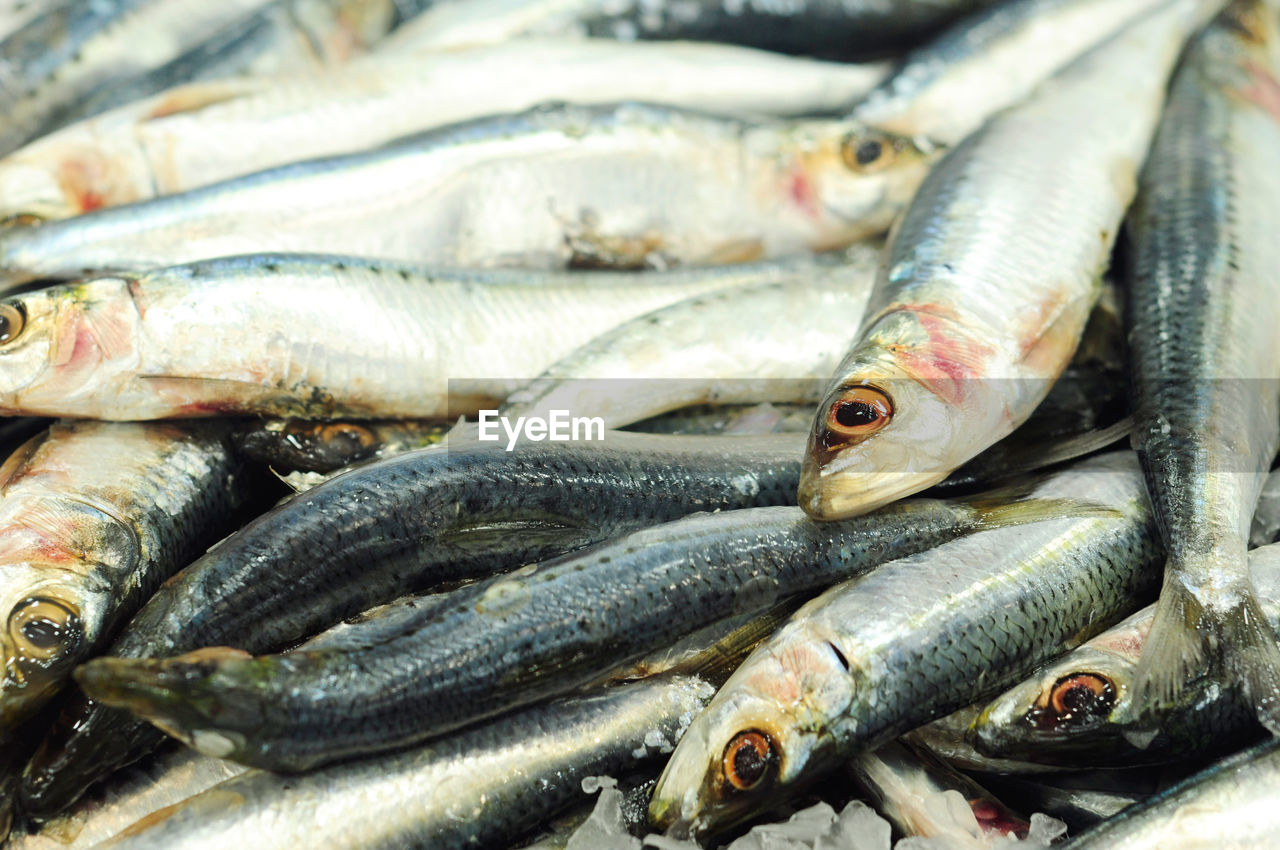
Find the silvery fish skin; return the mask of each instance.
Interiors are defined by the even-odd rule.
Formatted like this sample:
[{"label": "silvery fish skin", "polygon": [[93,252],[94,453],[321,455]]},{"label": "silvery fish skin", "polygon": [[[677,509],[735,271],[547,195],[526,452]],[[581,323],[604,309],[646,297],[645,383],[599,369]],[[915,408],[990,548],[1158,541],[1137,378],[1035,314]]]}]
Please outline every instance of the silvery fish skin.
[{"label": "silvery fish skin", "polygon": [[994,0],[897,0],[891,4],[870,0],[802,0],[783,4],[751,0],[741,3],[700,0],[690,3],[643,0],[479,0],[475,2],[441,2],[408,26],[400,39],[435,49],[504,42],[529,35],[592,36],[628,41],[639,39],[685,39],[722,41],[778,51],[831,56],[842,60],[863,53],[882,55],[939,29],[962,15],[991,4]]},{"label": "silvery fish skin", "polygon": [[1135,425],[1134,444],[1141,457],[1168,552],[1161,598],[1135,682],[1132,709],[1139,716],[1177,702],[1186,682],[1207,674],[1226,687],[1239,682],[1268,728],[1280,732],[1280,651],[1250,583],[1246,552],[1250,522],[1265,477],[1280,444],[1280,341],[1274,333],[1280,314],[1280,246],[1273,235],[1280,220],[1280,36],[1274,8],[1260,2],[1236,2],[1196,43],[1176,79],[1130,221],[1133,249],[1130,253],[1128,315]]},{"label": "silvery fish skin", "polygon": [[1062,850],[1088,850],[1093,847],[1111,850],[1165,850],[1172,847],[1193,850],[1246,850],[1270,845],[1280,825],[1280,809],[1274,803],[1280,791],[1280,741],[1271,740],[1223,761],[1143,803],[1129,808],[1091,830],[1061,845]]},{"label": "silvery fish skin", "polygon": [[888,79],[852,107],[851,118],[906,137],[922,135],[941,145],[956,145],[997,112],[1026,98],[1039,84],[1132,19],[1156,8],[1165,0],[1017,0],[996,5],[953,26],[936,39],[910,53]]},{"label": "silvery fish skin", "polygon": [[[1148,607],[1037,672],[1034,676],[989,703],[973,722],[971,734],[980,750],[995,757],[1022,758],[1072,766],[1105,766],[1176,761],[1208,749],[1246,742],[1260,732],[1236,686],[1222,687],[1210,677],[1200,677],[1181,690],[1176,701],[1136,726],[1133,720],[1133,685],[1141,653],[1147,640],[1156,608]],[[1250,551],[1249,564],[1264,616],[1273,631],[1280,629],[1280,543]],[[1155,732],[1143,734],[1146,721],[1154,722]]]},{"label": "silvery fish skin", "polygon": [[308,69],[314,72],[368,52],[399,20],[396,0],[271,0],[252,14],[232,20],[165,64],[97,89],[58,116],[58,126],[66,126],[185,84],[221,78]]},{"label": "silvery fish skin", "polygon": [[753,278],[752,269],[684,270],[657,275],[619,277],[623,273],[536,275],[512,271],[436,270],[361,258],[325,256],[252,255],[56,286],[1,300],[0,411],[132,420],[246,413],[314,418],[425,418],[464,414],[497,401],[605,328],[662,306]]},{"label": "silvery fish skin", "polygon": [[953,150],[930,173],[894,231],[857,340],[838,370],[816,415],[798,501],[816,519],[836,519],[867,510],[928,487],[1015,428],[1031,414],[1072,356],[1095,300],[1123,214],[1134,193],[1136,175],[1156,127],[1169,73],[1187,36],[1206,15],[1205,0],[1173,0],[1087,54],[1044,84],[1027,100],[1003,112]]},{"label": "silvery fish skin", "polygon": [[41,0],[5,0],[0,6],[0,39],[21,27],[46,8],[46,3]]},{"label": "silvery fish skin", "polygon": [[347,420],[343,421],[269,420],[236,431],[231,437],[236,449],[251,460],[269,465],[276,471],[303,471],[327,473],[373,457],[385,457],[441,443],[451,425],[441,420]]},{"label": "silvery fish skin", "polygon": [[[788,504],[799,469],[800,434],[759,437],[677,437],[609,432],[603,442],[521,443],[510,453],[498,442],[430,448],[371,463],[309,490],[254,521],[165,584],[108,650],[125,658],[176,655],[202,646],[231,645],[256,653],[279,651],[309,634],[373,605],[421,588],[481,576],[544,559],[698,511]],[[164,736],[125,713],[77,699],[25,771],[21,792],[25,810],[43,815],[65,808],[92,782],[154,747]]]},{"label": "silvery fish skin", "polygon": [[180,86],[71,125],[32,142],[0,161],[0,219],[24,216],[53,219],[188,190],[295,161],[362,150],[440,125],[529,108],[549,100],[589,104],[637,99],[728,115],[793,115],[827,113],[841,108],[883,77],[884,65],[847,65],[773,55],[746,48],[707,44],[529,40],[498,46],[440,52],[380,53],[317,73],[231,78]]},{"label": "silvery fish skin", "polygon": [[[701,403],[812,402],[848,346],[873,281],[880,254],[875,247],[857,245],[834,262],[813,259],[778,264],[779,280],[697,296],[638,317],[607,331],[548,368],[530,384],[509,395],[502,408],[504,416],[547,416],[553,409],[572,410],[575,415],[600,416],[608,428],[618,428],[682,407]],[[796,345],[796,328],[804,327],[804,345]]]},{"label": "silvery fish skin", "polygon": [[426,746],[384,756],[336,765],[297,778],[253,770],[153,815],[117,836],[103,847],[185,849],[226,847],[247,843],[266,848],[291,848],[313,844],[317,822],[333,824],[324,834],[326,848],[487,847],[515,837],[581,797],[583,778],[621,772],[662,760],[715,690],[706,680],[679,676],[645,680],[527,709]]},{"label": "silvery fish skin", "polygon": [[903,741],[922,748],[940,757],[948,764],[962,771],[1006,775],[1019,777],[1061,772],[1060,768],[1034,762],[988,757],[977,751],[966,739],[966,733],[977,713],[978,707],[970,706],[915,729],[901,737]]},{"label": "silvery fish skin", "polygon": [[1031,494],[1038,498],[1075,498],[1115,511],[1110,518],[1055,519],[1020,527],[980,532],[890,564],[832,589],[804,607],[736,671],[675,752],[655,792],[649,817],[658,826],[703,836],[738,821],[857,750],[874,746],[1021,678],[1037,664],[1116,621],[1154,589],[1153,568],[1162,553],[1137,463],[1131,453],[1115,453],[1084,461],[1044,480]]},{"label": "silvery fish skin", "polygon": [[1265,546],[1280,540],[1280,476],[1269,474],[1261,490],[1251,525],[1249,545],[1253,548]]},{"label": "silvery fish skin", "polygon": [[849,770],[865,798],[903,834],[945,839],[950,847],[983,849],[996,846],[1007,836],[1025,838],[1031,825],[975,781],[959,773],[928,751],[903,741],[892,741],[874,750],[855,755],[849,765]]},{"label": "silvery fish skin", "polygon": [[556,105],[439,128],[367,151],[294,163],[185,192],[34,226],[16,225],[0,233],[0,279],[12,283],[39,277],[77,277],[86,270],[103,271],[172,265],[216,256],[271,251],[343,253],[460,266],[515,264],[525,267],[637,267],[750,260],[805,251],[835,249],[882,231],[918,184],[932,157],[908,140],[839,120],[743,121],[657,106],[623,104],[596,107]]},{"label": "silvery fish skin", "polygon": [[[79,667],[76,678],[90,699],[131,711],[205,752],[275,771],[304,771],[335,760],[413,744],[494,715],[586,684],[615,666],[667,645],[696,629],[737,613],[760,611],[782,599],[817,590],[883,563],[983,529],[1064,514],[1070,506],[979,499],[953,502],[917,500],[836,525],[815,524],[793,505],[697,515],[637,531],[581,553],[574,553],[456,590],[443,609],[429,606],[394,633],[341,652],[330,649],[253,658],[238,650],[204,649],[171,659],[99,658]],[[216,752],[205,748],[205,739],[217,740]]]},{"label": "silvery fish skin", "polygon": [[238,463],[232,458],[223,426],[187,429],[179,426],[87,422],[59,424],[25,444],[0,467],[0,610],[7,619],[0,647],[5,672],[0,680],[0,727],[11,728],[31,715],[67,681],[74,665],[100,650],[160,583],[221,534],[242,497]]},{"label": "silvery fish skin", "polygon": [[0,40],[0,116],[0,153],[8,153],[57,123],[59,112],[73,105],[79,98],[130,73],[164,63],[220,25],[252,12],[268,0],[70,0],[52,5]]}]

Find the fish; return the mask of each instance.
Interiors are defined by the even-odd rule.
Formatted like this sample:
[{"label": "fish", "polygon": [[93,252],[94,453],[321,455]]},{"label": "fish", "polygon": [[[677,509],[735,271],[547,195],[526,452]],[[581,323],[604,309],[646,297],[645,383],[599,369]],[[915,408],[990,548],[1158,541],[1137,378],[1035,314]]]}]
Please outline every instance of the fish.
[{"label": "fish", "polygon": [[924,136],[940,146],[954,146],[982,126],[989,117],[1027,98],[1041,82],[1133,20],[1156,9],[1164,0],[1018,0],[991,5],[944,30],[940,36],[908,53],[890,77],[852,105],[849,118],[883,130],[910,137]]},{"label": "fish", "polygon": [[[1132,706],[1139,659],[1148,639],[1156,609],[1149,606],[1037,672],[1034,676],[989,702],[973,721],[969,734],[975,746],[990,756],[1032,759],[1046,763],[1082,767],[1102,767],[1171,762],[1252,742],[1263,732],[1236,684],[1224,686],[1208,675],[1187,684],[1173,704],[1163,706],[1157,715],[1138,720]],[[1274,632],[1280,629],[1280,545],[1275,544],[1250,551],[1249,562],[1265,621]]]},{"label": "fish", "polygon": [[619,277],[620,273],[539,276],[513,270],[438,270],[354,257],[270,254],[217,259],[166,269],[85,280],[0,299],[0,412],[137,420],[249,414],[314,418],[425,418],[458,415],[489,406],[607,327],[661,306],[753,278],[753,269],[682,270],[648,277]]},{"label": "fish", "polygon": [[293,419],[283,420],[276,419],[259,422],[233,433],[232,439],[238,451],[255,462],[268,464],[275,470],[329,473],[372,457],[384,457],[436,444],[443,440],[450,427],[448,423],[437,420],[314,421]]},{"label": "fish", "polygon": [[628,430],[650,433],[689,435],[788,433],[807,432],[811,420],[812,404],[800,403],[765,403],[755,405],[729,404],[692,405],[628,426]]},{"label": "fish", "polygon": [[[794,490],[803,435],[716,438],[610,433],[601,441],[569,443],[524,442],[508,453],[500,442],[455,442],[372,462],[308,490],[253,521],[163,585],[106,651],[122,657],[164,657],[208,646],[230,645],[257,654],[278,651],[335,622],[400,595],[536,562],[640,528],[699,511],[788,504]],[[77,696],[24,771],[19,793],[24,810],[43,816],[68,806],[88,785],[157,745],[164,737],[143,722]]]},{"label": "fish", "polygon": [[0,639],[0,728],[11,729],[30,717],[68,682],[73,666],[102,649],[162,581],[229,529],[237,508],[247,500],[246,479],[226,442],[226,427],[212,424],[193,429],[183,426],[73,422],[56,424],[23,445],[0,468],[0,607],[6,623]]},{"label": "fish", "polygon": [[208,3],[173,0],[69,0],[51,4],[0,40],[0,54],[6,60],[0,72],[0,154],[7,154],[56,124],[58,113],[93,91],[138,71],[163,64],[206,35],[209,30],[252,12],[268,0],[217,0]]},{"label": "fish", "polygon": [[1031,97],[999,114],[950,152],[932,169],[894,230],[855,343],[836,372],[816,414],[797,500],[813,518],[828,520],[851,516],[931,486],[1025,421],[1070,360],[1099,292],[1099,283],[1157,122],[1168,78],[1186,37],[1222,2],[1170,2],[1123,30],[1042,84]]},{"label": "fish", "polygon": [[[146,93],[111,88],[102,94],[125,104],[107,112],[91,104],[93,114],[36,140],[0,160],[0,221],[51,220],[188,190],[304,159],[354,152],[391,142],[399,137],[466,120],[527,109],[548,101],[593,104],[639,99],[726,115],[796,116],[837,111],[881,78],[887,68],[882,64],[849,65],[780,56],[746,48],[696,43],[621,43],[601,39],[581,41],[524,39],[499,46],[437,52],[378,53],[311,71],[205,79]],[[202,61],[224,67],[228,60],[217,57]],[[277,3],[259,14],[280,13]],[[261,27],[246,30],[260,39]]]},{"label": "fish", "polygon": [[1269,474],[1261,489],[1251,525],[1249,544],[1251,549],[1265,546],[1280,540],[1280,477]]},{"label": "fish", "polygon": [[899,0],[889,5],[873,0],[808,0],[783,4],[751,1],[731,5],[713,0],[696,0],[692,3],[600,0],[480,0],[466,3],[438,3],[408,26],[389,46],[404,42],[436,49],[451,49],[467,45],[507,43],[519,37],[552,35],[607,38],[621,41],[686,39],[725,42],[787,53],[801,53],[846,60],[852,57],[885,54],[927,36],[967,13],[992,4],[996,0]]},{"label": "fish", "polygon": [[8,0],[0,4],[0,38],[3,38],[20,27],[43,10],[43,3],[38,0]]},{"label": "fish", "polygon": [[813,250],[834,250],[884,231],[927,169],[934,155],[909,140],[833,119],[738,120],[670,107],[630,103],[599,106],[544,105],[522,113],[486,117],[412,135],[368,150],[295,162],[186,191],[51,222],[15,224],[0,232],[0,278],[9,286],[41,277],[64,278],[173,265],[221,256],[269,251],[350,254],[450,266],[517,265],[523,268],[645,268],[747,261]]},{"label": "fish", "polygon": [[665,769],[649,808],[653,826],[700,839],[742,820],[860,750],[869,749],[1023,678],[1037,665],[1111,625],[1152,596],[1162,550],[1136,458],[1128,451],[1087,459],[1049,477],[1031,491],[1031,498],[1071,498],[1115,511],[1111,517],[1081,517],[982,531],[895,562],[835,587],[810,602],[742,664],[692,726]]},{"label": "fish", "polygon": [[1280,222],[1280,111],[1277,107],[1280,37],[1274,8],[1245,0],[1231,5],[1194,45],[1172,85],[1167,107],[1129,219],[1128,317],[1135,426],[1133,444],[1142,459],[1168,553],[1161,599],[1136,677],[1131,708],[1137,715],[1156,714],[1179,698],[1186,684],[1207,673],[1226,686],[1241,683],[1267,728],[1280,732],[1280,651],[1250,582],[1246,553],[1250,522],[1261,486],[1280,445],[1280,345],[1272,331],[1280,318],[1280,254],[1270,222]]},{"label": "fish", "polygon": [[1228,758],[1140,804],[1130,807],[1095,827],[1058,846],[1064,850],[1086,850],[1091,847],[1111,850],[1133,850],[1163,848],[1248,848],[1268,846],[1280,825],[1273,802],[1280,785],[1280,741],[1270,740]]},{"label": "fish", "polygon": [[[928,500],[909,502],[835,526],[814,523],[796,506],[775,506],[702,514],[636,531],[588,550],[526,567],[456,590],[442,609],[431,605],[396,631],[342,653],[331,649],[252,658],[237,649],[204,648],[173,658],[101,657],[81,665],[75,676],[86,696],[103,705],[126,709],[202,751],[275,772],[301,772],[340,759],[414,744],[588,683],[614,667],[666,646],[699,628],[736,614],[759,612],[781,600],[823,588],[883,563],[983,529],[1069,515],[1080,508],[1069,501],[1012,501],[1004,493],[951,503]],[[205,739],[217,740],[216,753],[204,749]]]},{"label": "fish", "polygon": [[[697,403],[816,402],[823,378],[831,372],[846,349],[873,280],[880,253],[872,246],[855,245],[834,263],[820,260],[779,264],[778,279],[698,296],[640,315],[601,334],[552,365],[530,383],[509,395],[500,410],[505,417],[548,416],[555,409],[571,410],[577,416],[599,416],[608,428],[619,428]],[[797,344],[796,329],[804,327],[804,345]]]}]

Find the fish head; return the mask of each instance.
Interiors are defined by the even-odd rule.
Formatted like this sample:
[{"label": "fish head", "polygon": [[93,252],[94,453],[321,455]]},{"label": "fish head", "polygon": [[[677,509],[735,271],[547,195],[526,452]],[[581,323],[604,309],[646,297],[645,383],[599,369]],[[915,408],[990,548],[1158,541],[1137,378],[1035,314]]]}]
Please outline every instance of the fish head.
[{"label": "fish head", "polygon": [[21,294],[0,300],[0,414],[59,414],[77,407],[76,400],[102,392],[115,371],[137,362],[138,312],[128,280],[112,277],[95,279]]},{"label": "fish head", "polygon": [[699,838],[716,833],[775,805],[787,791],[838,759],[827,718],[838,716],[852,699],[853,682],[828,643],[800,641],[768,644],[755,652],[733,675],[680,740],[653,793],[649,811],[650,823],[674,836]]},{"label": "fish head", "polygon": [[993,700],[975,717],[967,734],[977,750],[990,757],[1033,760],[1053,764],[1088,764],[1102,758],[1112,762],[1117,751],[1137,753],[1125,736],[1126,727],[1118,721],[1129,695],[1129,689],[1137,658],[1129,659],[1086,645]]},{"label": "fish head", "polygon": [[55,567],[21,571],[8,564],[0,568],[0,582],[9,577],[6,573],[21,577],[23,581],[16,586],[4,585],[5,591],[0,597],[0,610],[5,618],[0,636],[0,662],[4,665],[0,679],[0,730],[11,729],[35,713],[69,678],[74,667],[87,652],[85,619],[93,615],[73,582],[75,575]]},{"label": "fish head", "polygon": [[840,377],[818,408],[804,460],[799,489],[799,504],[814,519],[841,519],[866,512],[931,486],[1013,428],[1002,380],[984,380],[984,362],[992,353],[968,342],[943,319],[910,311],[895,311],[880,319],[840,367]]},{"label": "fish head", "polygon": [[790,194],[797,205],[815,215],[822,214],[835,223],[837,233],[830,245],[815,245],[817,249],[834,248],[853,240],[885,232],[896,216],[907,204],[942,150],[924,141],[890,133],[865,125],[846,122],[831,122],[799,148],[803,150],[793,165],[789,186]]}]

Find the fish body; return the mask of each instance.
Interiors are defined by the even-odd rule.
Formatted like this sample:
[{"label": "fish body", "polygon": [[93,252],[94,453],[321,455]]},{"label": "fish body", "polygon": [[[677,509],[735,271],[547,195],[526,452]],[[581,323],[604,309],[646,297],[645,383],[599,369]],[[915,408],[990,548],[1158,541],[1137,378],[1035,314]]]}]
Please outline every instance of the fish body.
[{"label": "fish body", "polygon": [[1049,658],[1116,621],[1154,590],[1153,568],[1162,554],[1136,459],[1127,451],[1089,459],[1047,479],[1031,493],[1035,498],[1073,498],[1115,511],[1111,517],[1063,519],[980,532],[890,564],[833,588],[804,607],[734,673],[676,751],[656,789],[650,812],[654,825],[706,835],[735,822],[858,750],[866,749],[967,704],[1033,669],[1037,659]]},{"label": "fish body", "polygon": [[1086,54],[951,150],[928,176],[894,231],[856,342],[837,371],[814,422],[798,501],[816,519],[835,519],[870,509],[929,486],[1027,420],[1072,356],[1099,291],[1099,282],[1158,119],[1168,75],[1188,34],[1208,14],[1203,3],[1170,2]]},{"label": "fish body", "polygon": [[188,191],[39,225],[15,225],[0,234],[0,276],[12,283],[39,277],[73,277],[90,270],[138,269],[256,251],[325,252],[464,266],[515,264],[525,267],[652,267],[680,263],[738,262],[805,251],[835,249],[883,231],[918,183],[932,156],[909,141],[875,131],[876,157],[859,159],[855,152],[867,140],[858,125],[832,120],[750,122],[655,106],[626,104],[595,107],[549,105],[516,115],[489,117],[433,130],[366,151],[293,163]]},{"label": "fish body", "polygon": [[8,337],[0,345],[0,410],[133,420],[246,413],[315,418],[422,418],[464,414],[501,400],[507,393],[607,327],[683,298],[732,285],[752,274],[735,269],[689,270],[640,278],[611,273],[541,277],[513,271],[439,271],[351,257],[260,255],[216,260],[124,276],[93,279],[24,294],[0,302]]},{"label": "fish body", "polygon": [[30,716],[66,682],[74,665],[100,650],[164,579],[224,532],[234,510],[244,499],[238,464],[225,441],[225,429],[215,426],[193,430],[177,426],[86,422],[59,424],[23,445],[0,468],[0,608],[7,622],[1,642],[4,671],[0,684],[0,726],[11,728]]},{"label": "fish body", "polygon": [[318,71],[200,81],[170,88],[145,98],[135,91],[120,108],[78,122],[32,142],[0,162],[0,218],[28,216],[53,219],[188,190],[295,161],[358,151],[446,124],[525,109],[550,101],[590,104],[635,99],[727,115],[797,115],[835,112],[883,76],[884,65],[849,66],[720,45],[529,39],[498,46],[439,52],[380,53]]},{"label": "fish body", "polygon": [[[787,504],[798,473],[800,435],[719,438],[677,437],[609,432],[603,442],[522,443],[511,453],[497,442],[429,448],[372,463],[308,490],[254,521],[164,585],[109,650],[124,657],[161,657],[226,644],[257,653],[277,651],[339,620],[413,590],[513,568],[698,511]],[[80,700],[64,712],[65,721],[26,768],[22,788],[23,807],[30,812],[53,813],[71,803],[89,783],[154,747],[163,736],[127,714]]]},{"label": "fish body", "polygon": [[1129,223],[1133,248],[1130,253],[1128,315],[1135,425],[1133,442],[1141,457],[1168,551],[1164,588],[1136,682],[1133,709],[1140,716],[1176,701],[1185,684],[1206,673],[1226,685],[1241,682],[1268,728],[1280,730],[1280,652],[1250,583],[1246,553],[1250,521],[1265,477],[1280,444],[1280,341],[1273,332],[1280,317],[1280,247],[1272,236],[1280,215],[1280,109],[1277,105],[1280,39],[1274,9],[1262,2],[1234,2],[1194,45],[1176,78]]}]

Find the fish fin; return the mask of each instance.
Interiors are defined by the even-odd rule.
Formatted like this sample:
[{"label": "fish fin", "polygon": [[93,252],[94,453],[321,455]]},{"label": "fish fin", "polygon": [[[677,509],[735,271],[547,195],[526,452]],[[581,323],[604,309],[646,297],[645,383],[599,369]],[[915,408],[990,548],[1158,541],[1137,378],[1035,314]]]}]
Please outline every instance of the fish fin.
[{"label": "fish fin", "polygon": [[247,77],[193,83],[177,87],[159,97],[150,111],[144,116],[144,120],[154,120],[184,113],[200,111],[209,107],[235,100],[257,92],[262,88],[261,81]]},{"label": "fish fin", "polygon": [[1036,453],[1035,466],[1027,468],[1025,472],[1041,469],[1088,455],[1107,447],[1125,437],[1133,430],[1133,419],[1127,416],[1111,425],[1049,442]]},{"label": "fish fin", "polygon": [[1167,575],[1133,683],[1130,720],[1140,729],[1156,726],[1162,710],[1175,704],[1179,693],[1191,681],[1207,678],[1226,684],[1239,683],[1262,725],[1274,734],[1280,734],[1280,645],[1248,582],[1226,594],[1215,586],[1213,594],[1231,600],[1225,604],[1203,595],[1176,576]]},{"label": "fish fin", "polygon": [[1035,478],[1024,478],[1009,484],[956,500],[974,511],[976,525],[980,528],[994,528],[1029,524],[1051,519],[1096,517],[1101,518],[1114,518],[1121,515],[1114,508],[1085,500],[1066,498],[1043,498],[1033,495],[1042,481]]}]

